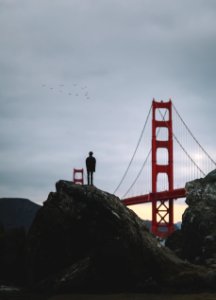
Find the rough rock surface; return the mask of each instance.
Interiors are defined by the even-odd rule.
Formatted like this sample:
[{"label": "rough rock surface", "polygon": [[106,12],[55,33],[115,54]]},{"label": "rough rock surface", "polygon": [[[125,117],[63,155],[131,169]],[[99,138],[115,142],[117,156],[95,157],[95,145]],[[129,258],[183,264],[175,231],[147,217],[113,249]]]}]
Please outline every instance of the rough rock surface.
[{"label": "rough rock surface", "polygon": [[56,192],[50,193],[42,208],[38,212],[29,233],[27,245],[27,260],[28,278],[31,284],[38,289],[55,292],[65,292],[77,290],[83,291],[90,290],[96,291],[131,290],[151,290],[155,291],[163,286],[181,289],[186,288],[193,289],[196,285],[200,288],[215,285],[215,274],[207,272],[204,268],[191,265],[179,259],[168,249],[164,247],[151,235],[141,219],[132,211],[123,205],[117,197],[90,186],[75,185],[70,182],[60,180],[56,185]]},{"label": "rough rock surface", "polygon": [[17,229],[12,229],[5,232],[4,231],[0,232],[0,281],[9,283],[18,284],[24,284],[25,280],[25,255],[26,237],[26,233],[24,228],[15,228]]},{"label": "rough rock surface", "polygon": [[203,264],[216,267],[216,169],[208,174],[205,178],[198,179],[187,183],[186,185],[187,195],[186,202],[188,206],[183,215],[182,220],[182,225],[181,230],[177,231],[167,240],[166,245],[173,250],[181,257],[186,259],[194,263]]}]

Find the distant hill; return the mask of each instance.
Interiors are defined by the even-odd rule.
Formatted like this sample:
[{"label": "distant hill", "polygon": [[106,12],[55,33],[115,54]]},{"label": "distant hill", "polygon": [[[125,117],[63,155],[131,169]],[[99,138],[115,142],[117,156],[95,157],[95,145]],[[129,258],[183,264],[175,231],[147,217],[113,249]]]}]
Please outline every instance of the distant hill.
[{"label": "distant hill", "polygon": [[[146,225],[149,230],[151,229],[151,224],[153,223],[149,220],[143,220],[145,225]],[[174,224],[174,229],[176,230],[181,228],[181,222],[178,222]]]},{"label": "distant hill", "polygon": [[178,222],[174,225],[176,225],[177,229],[181,229],[182,222]]},{"label": "distant hill", "polygon": [[[4,229],[7,230],[14,228],[18,228],[23,227],[28,231],[38,210],[41,206],[33,202],[28,199],[22,198],[0,198],[0,232],[3,224]],[[151,227],[151,221],[149,220],[144,220],[145,225],[150,229]],[[181,226],[181,222],[177,222],[179,223],[175,224],[175,229],[179,229]]]},{"label": "distant hill", "polygon": [[38,210],[41,206],[27,199],[21,198],[0,198],[0,224],[2,224],[5,230],[8,230],[14,228],[18,228],[23,227],[28,231]]}]

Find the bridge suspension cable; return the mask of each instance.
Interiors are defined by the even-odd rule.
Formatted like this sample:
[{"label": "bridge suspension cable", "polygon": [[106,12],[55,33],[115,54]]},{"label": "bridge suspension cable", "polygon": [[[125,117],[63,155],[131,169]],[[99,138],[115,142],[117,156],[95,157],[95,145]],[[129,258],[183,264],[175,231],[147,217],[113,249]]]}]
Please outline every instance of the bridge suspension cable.
[{"label": "bridge suspension cable", "polygon": [[[173,136],[176,141],[179,145],[186,155],[196,167],[204,176],[206,175],[197,164],[195,161],[190,155],[187,151],[183,146],[180,141],[179,141],[177,137],[174,133],[173,131]],[[160,114],[165,122],[166,122],[165,117],[165,115],[164,117],[159,109]]]},{"label": "bridge suspension cable", "polygon": [[213,159],[208,153],[202,146],[191,131],[185,122],[182,118],[181,116],[174,105],[175,104],[172,104],[175,111],[178,116],[184,125],[187,130],[194,140],[198,145],[201,149],[211,161],[216,167],[216,163]]},{"label": "bridge suspension cable", "polygon": [[[122,197],[123,198],[125,198],[130,191],[133,187],[139,178],[148,160],[150,155],[152,152],[152,148],[150,148],[150,149],[146,157],[146,158],[143,163],[137,175],[132,183],[128,189]],[[164,120],[167,112],[167,109],[164,114],[165,115],[162,115],[163,120]],[[156,136],[157,138],[160,132],[160,128],[157,131]],[[160,113],[162,114],[161,111]]]},{"label": "bridge suspension cable", "polygon": [[127,174],[132,163],[137,151],[143,136],[148,120],[152,109],[152,104],[151,106],[148,113],[146,120],[143,127],[139,138],[135,149],[130,161],[120,181],[113,193],[114,194],[115,194],[121,185],[125,178]]},{"label": "bridge suspension cable", "polygon": [[196,167],[204,176],[206,175],[196,163],[195,161],[189,154],[180,142],[174,133],[173,132],[173,137],[174,137],[176,141],[187,156]]},{"label": "bridge suspension cable", "polygon": [[125,193],[121,198],[125,198],[130,191],[133,187],[139,178],[145,166],[152,151],[152,149],[150,149],[145,160],[140,169],[137,175],[132,183],[128,189]]}]

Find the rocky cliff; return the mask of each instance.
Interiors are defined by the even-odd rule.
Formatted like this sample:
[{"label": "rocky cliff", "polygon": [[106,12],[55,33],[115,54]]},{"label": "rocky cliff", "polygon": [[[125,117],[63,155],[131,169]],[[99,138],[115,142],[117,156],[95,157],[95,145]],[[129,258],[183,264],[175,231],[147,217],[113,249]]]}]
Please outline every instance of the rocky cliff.
[{"label": "rocky cliff", "polygon": [[182,225],[181,230],[177,231],[167,240],[166,245],[176,252],[180,257],[189,260],[190,262],[216,267],[216,169],[203,178],[199,179],[187,183],[186,186],[187,195],[186,202],[188,206],[183,215],[182,220]]},{"label": "rocky cliff", "polygon": [[50,193],[42,208],[38,212],[28,235],[27,248],[27,270],[29,283],[38,289],[55,292],[64,292],[77,290],[82,291],[91,290],[95,291],[132,290],[159,290],[165,287],[179,290],[186,289],[190,290],[199,288],[214,287],[216,282],[215,273],[202,267],[192,265],[181,260],[168,249],[162,246],[148,230],[141,219],[132,211],[122,204],[119,198],[91,186],[81,186],[65,181],[59,181],[56,185],[56,192]]}]

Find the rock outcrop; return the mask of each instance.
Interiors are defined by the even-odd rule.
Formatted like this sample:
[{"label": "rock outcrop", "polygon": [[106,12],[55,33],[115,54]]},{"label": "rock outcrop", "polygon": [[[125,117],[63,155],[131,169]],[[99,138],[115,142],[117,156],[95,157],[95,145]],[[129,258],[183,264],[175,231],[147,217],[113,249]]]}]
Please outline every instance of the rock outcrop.
[{"label": "rock outcrop", "polygon": [[182,258],[186,259],[194,263],[207,265],[212,267],[216,267],[216,169],[203,178],[199,179],[187,183],[186,185],[187,195],[186,202],[188,206],[183,215],[182,220],[182,226],[180,231],[176,231],[172,236],[168,238],[166,245],[173,250]]},{"label": "rock outcrop", "polygon": [[26,233],[24,228],[15,228],[17,229],[12,229],[5,232],[0,233],[0,281],[10,283],[21,285],[25,284],[25,261]]},{"label": "rock outcrop", "polygon": [[191,289],[198,287],[203,288],[209,285],[214,286],[216,281],[214,273],[208,273],[206,269],[198,266],[194,266],[177,258],[170,250],[162,246],[152,235],[135,213],[123,205],[117,197],[90,186],[79,186],[67,181],[59,181],[56,185],[56,192],[50,193],[42,208],[38,212],[28,235],[27,248],[27,268],[29,283],[38,289],[55,292],[65,292],[79,290],[107,291],[122,290],[155,290],[164,287],[178,289],[186,288]]}]

